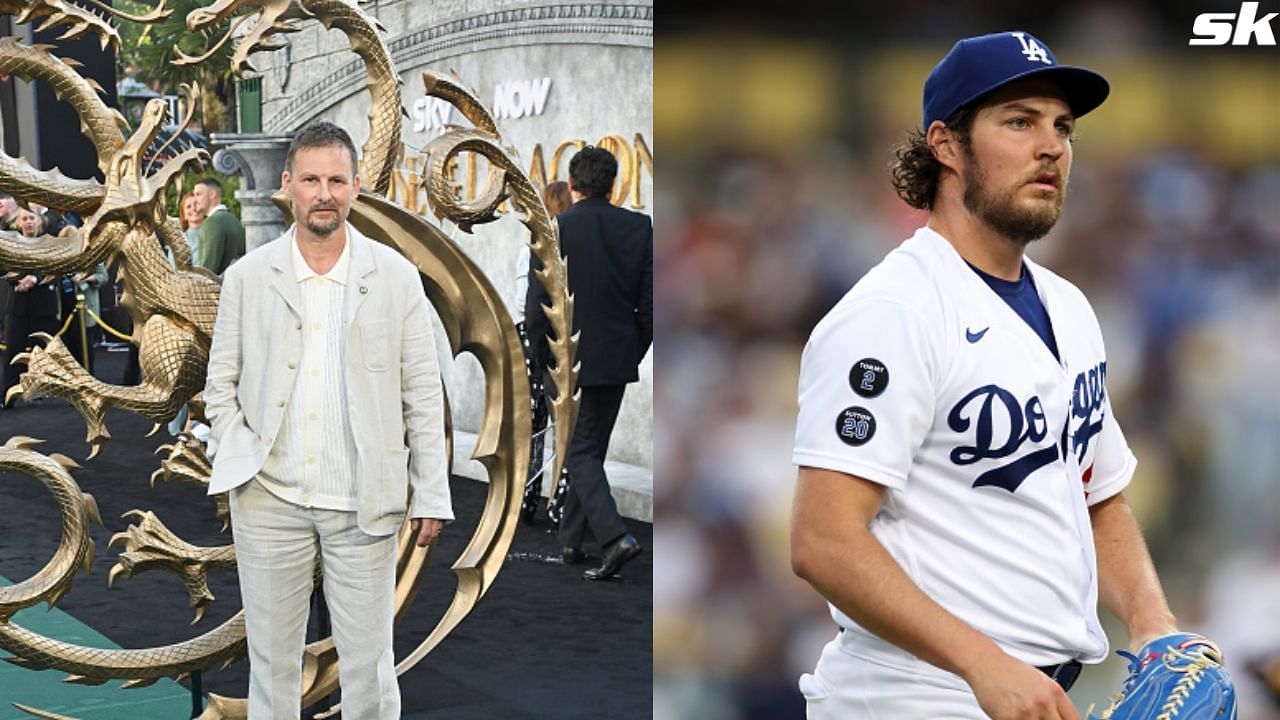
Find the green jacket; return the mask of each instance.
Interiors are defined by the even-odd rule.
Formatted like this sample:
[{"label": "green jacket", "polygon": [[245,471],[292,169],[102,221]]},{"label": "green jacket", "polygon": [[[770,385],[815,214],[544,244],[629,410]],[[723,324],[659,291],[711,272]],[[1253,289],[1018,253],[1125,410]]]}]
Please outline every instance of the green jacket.
[{"label": "green jacket", "polygon": [[219,275],[223,274],[230,264],[245,253],[245,238],[243,226],[225,207],[219,206],[207,218],[199,230],[199,244],[200,252],[199,265]]}]

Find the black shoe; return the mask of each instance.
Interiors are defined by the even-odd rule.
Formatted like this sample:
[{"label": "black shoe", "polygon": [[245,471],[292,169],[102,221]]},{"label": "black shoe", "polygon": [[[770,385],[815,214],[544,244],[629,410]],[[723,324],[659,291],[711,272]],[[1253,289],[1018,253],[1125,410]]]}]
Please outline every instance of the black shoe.
[{"label": "black shoe", "polygon": [[579,564],[585,561],[589,557],[586,553],[580,549],[569,547],[563,547],[561,556],[564,564],[569,565]]},{"label": "black shoe", "polygon": [[607,548],[602,565],[596,569],[590,569],[584,572],[584,579],[594,581],[609,579],[617,574],[625,563],[633,559],[640,554],[642,549],[637,540],[629,533],[628,533]]}]

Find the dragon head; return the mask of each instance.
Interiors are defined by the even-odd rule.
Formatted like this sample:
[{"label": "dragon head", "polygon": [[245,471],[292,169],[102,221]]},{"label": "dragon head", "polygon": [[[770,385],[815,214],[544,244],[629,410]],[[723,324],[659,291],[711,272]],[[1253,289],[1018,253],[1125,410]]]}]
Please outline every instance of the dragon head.
[{"label": "dragon head", "polygon": [[211,5],[194,9],[187,15],[186,22],[188,29],[193,32],[208,30],[213,26],[221,23],[240,10],[253,4],[253,0],[218,0]]},{"label": "dragon head", "polygon": [[[172,179],[191,164],[203,164],[207,159],[207,151],[195,148],[188,149],[162,165],[154,174],[147,175],[144,166],[144,156],[154,143],[168,117],[167,106],[163,99],[156,98],[149,101],[145,107],[137,129],[111,159],[105,177],[105,197],[99,209],[85,222],[84,231],[86,237],[92,237],[92,229],[102,222],[114,220],[123,221],[132,227],[141,224],[157,225],[165,221],[164,191]],[[198,93],[197,89],[183,87],[191,100]]]},{"label": "dragon head", "polygon": [[74,4],[66,0],[6,0],[0,3],[0,12],[14,15],[17,23],[24,23],[41,17],[46,18],[36,30],[41,31],[60,25],[68,26],[59,39],[74,39],[90,34],[97,36],[103,50],[109,45],[119,51],[120,45],[120,38],[115,28],[104,18],[91,10]]},{"label": "dragon head", "polygon": [[[0,0],[0,13],[14,15],[17,23],[24,23],[43,16],[44,21],[36,30],[41,31],[63,24],[68,28],[58,39],[73,39],[91,34],[98,37],[101,47],[105,50],[109,45],[120,51],[120,37],[116,30],[104,16],[100,15],[92,8],[75,4],[67,0]],[[144,15],[132,15],[118,10],[98,0],[88,0],[91,5],[111,15],[135,22],[146,24],[157,22],[172,14],[172,10],[166,8],[163,0],[154,8]]]},{"label": "dragon head", "polygon": [[188,29],[193,32],[207,31],[220,24],[242,11],[246,11],[209,50],[198,56],[189,56],[174,47],[175,64],[184,65],[202,62],[220,49],[231,39],[239,25],[250,19],[254,20],[253,25],[241,36],[231,61],[231,68],[238,74],[254,70],[247,57],[254,52],[277,50],[283,45],[269,38],[275,35],[297,31],[291,20],[311,16],[308,12],[300,7],[297,0],[217,0],[211,5],[191,11],[186,19]]}]

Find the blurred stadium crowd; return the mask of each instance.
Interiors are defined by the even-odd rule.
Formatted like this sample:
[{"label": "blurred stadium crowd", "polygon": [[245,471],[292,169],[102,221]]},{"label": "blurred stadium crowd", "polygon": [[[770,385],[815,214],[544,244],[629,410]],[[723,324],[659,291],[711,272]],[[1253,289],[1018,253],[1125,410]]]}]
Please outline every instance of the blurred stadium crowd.
[{"label": "blurred stadium crowd", "polygon": [[[716,105],[723,88],[700,95],[667,90],[670,71],[709,76],[690,62],[731,67],[744,74],[741,98],[760,91],[748,70],[755,55],[778,49],[760,27],[734,30],[709,43],[691,41],[701,25],[685,23],[674,36],[657,33],[657,136],[667,142],[656,190],[658,324],[655,444],[657,462],[654,612],[654,718],[715,720],[804,718],[803,703],[794,685],[836,631],[821,597],[790,573],[788,533],[795,468],[790,464],[800,352],[812,326],[857,279],[924,221],[894,196],[887,177],[892,148],[918,116],[918,93],[929,67],[961,36],[1022,26],[1046,40],[1064,63],[1158,70],[1161,37],[1150,38],[1138,56],[1114,54],[1115,44],[1082,51],[1087,18],[1050,26],[1014,25],[996,10],[912,47],[924,59],[888,73],[905,101],[881,102],[858,84],[859,70],[900,56],[897,45],[879,44],[854,55],[828,51],[830,36],[787,45],[807,60],[773,59],[820,79],[837,101],[806,127],[743,117]],[[1105,138],[1131,121],[1102,111],[1082,121],[1063,219],[1029,254],[1080,286],[1092,301],[1108,341],[1109,393],[1140,466],[1129,493],[1180,621],[1220,641],[1243,692],[1241,718],[1280,719],[1280,369],[1280,78],[1272,55],[1262,80],[1208,99],[1195,94],[1131,110],[1176,125],[1203,102],[1264,114],[1262,140],[1242,148],[1228,120],[1119,146]],[[1120,663],[1108,662],[1071,695],[1083,707],[1104,700],[1124,675]],[[1181,29],[1175,26],[1165,48],[1190,66]],[[1227,67],[1249,68],[1264,57],[1242,52]],[[776,109],[780,117],[809,107],[800,98]],[[1111,624],[1112,647],[1124,647],[1124,631]],[[1127,89],[1113,78],[1114,98]]]}]

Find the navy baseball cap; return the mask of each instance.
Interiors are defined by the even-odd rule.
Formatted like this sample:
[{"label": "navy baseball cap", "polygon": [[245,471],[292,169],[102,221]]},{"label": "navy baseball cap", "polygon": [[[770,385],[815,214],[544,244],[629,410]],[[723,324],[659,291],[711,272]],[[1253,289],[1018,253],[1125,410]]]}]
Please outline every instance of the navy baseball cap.
[{"label": "navy baseball cap", "polygon": [[950,51],[932,70],[924,85],[923,102],[923,127],[926,131],[934,120],[945,120],[962,107],[991,91],[1016,80],[1035,76],[1047,78],[1061,88],[1074,115],[1080,117],[1099,106],[1109,94],[1109,82],[1099,73],[1080,67],[1059,65],[1047,46],[1029,33],[1017,30],[968,38],[957,42]]}]

